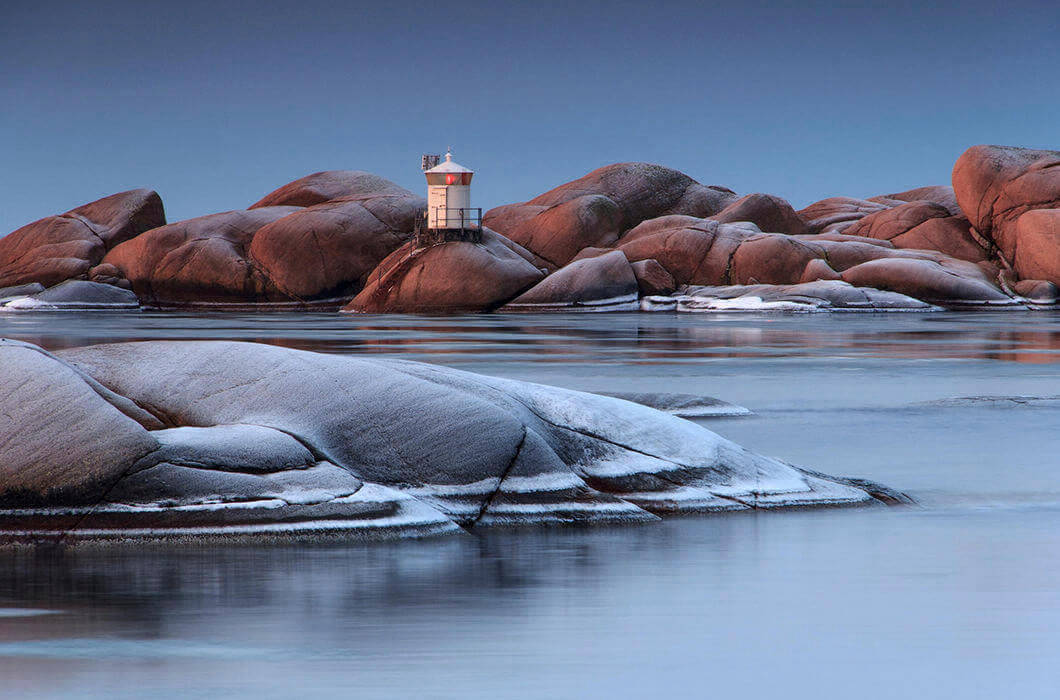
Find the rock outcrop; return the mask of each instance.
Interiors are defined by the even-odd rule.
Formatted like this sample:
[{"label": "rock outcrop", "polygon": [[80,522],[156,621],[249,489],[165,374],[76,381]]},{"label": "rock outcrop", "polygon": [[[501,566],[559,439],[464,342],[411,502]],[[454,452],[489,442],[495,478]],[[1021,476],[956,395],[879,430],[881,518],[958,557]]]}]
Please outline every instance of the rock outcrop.
[{"label": "rock outcrop", "polygon": [[643,221],[667,214],[685,214],[702,217],[718,213],[737,197],[727,188],[702,185],[683,173],[657,165],[642,163],[620,163],[599,168],[579,179],[560,186],[524,203],[508,205],[490,210],[484,216],[483,223],[504,235],[546,261],[553,268],[563,267],[585,247],[610,247],[626,231]]},{"label": "rock outcrop", "polygon": [[6,539],[54,538],[69,542],[92,539],[284,536],[366,538],[435,534],[485,526],[585,522],[640,522],[675,513],[825,505],[859,505],[877,502],[864,489],[752,453],[695,424],[627,401],[403,361],[325,355],[250,343],[204,342],[149,342],[87,347],[51,354],[26,344],[2,340],[0,354],[0,535]]},{"label": "rock outcrop", "polygon": [[1060,152],[1000,146],[981,145],[970,148],[957,160],[953,172],[953,183],[958,203],[976,230],[994,244],[1003,258],[1021,278],[1045,279],[1056,283],[1060,282],[1060,239],[1056,213],[1060,208]]},{"label": "rock outcrop", "polygon": [[147,230],[166,224],[161,198],[152,190],[140,189],[112,195],[74,209],[64,214],[47,217],[22,227],[0,239],[0,287],[37,283],[49,287],[69,279],[87,279],[89,270],[98,264],[109,250]]},{"label": "rock outcrop", "polygon": [[639,295],[641,309],[673,309],[681,286],[788,285],[839,280],[944,306],[1042,306],[1050,296],[1043,286],[1034,300],[1014,290],[1024,280],[1060,283],[1060,152],[977,145],[960,157],[953,171],[953,186],[935,185],[867,198],[830,197],[796,211],[784,199],[760,192],[740,197],[725,187],[705,186],[678,171],[646,163],[620,163],[600,168],[525,202],[496,207],[484,215],[483,239],[458,235],[413,236],[426,204],[422,198],[378,176],[356,170],[314,173],[277,189],[248,208],[163,225],[161,200],[147,189],[124,193],[33,223],[0,240],[0,288],[36,283],[48,288],[74,278],[132,290],[146,307],[337,309],[365,312],[445,312],[578,308],[623,309]]},{"label": "rock outcrop", "polygon": [[630,261],[654,259],[671,274],[678,285],[788,285],[817,280],[841,279],[856,286],[895,292],[933,304],[952,305],[975,304],[1016,304],[1013,300],[993,284],[979,266],[932,251],[902,250],[866,243],[850,237],[845,240],[830,240],[812,236],[797,237],[762,232],[750,223],[720,224],[713,220],[682,216],[668,216],[645,222],[631,231],[619,241],[618,247]]},{"label": "rock outcrop", "polygon": [[341,171],[314,174],[278,189],[248,209],[189,219],[150,231],[113,250],[104,261],[130,280],[133,289],[146,304],[164,307],[222,304],[239,305],[269,304],[310,307],[342,305],[362,289],[369,273],[387,256],[411,238],[415,219],[425,207],[424,199],[381,178],[365,173]]},{"label": "rock outcrop", "polygon": [[843,229],[845,235],[859,236],[890,241],[895,247],[937,251],[955,258],[972,262],[986,262],[989,257],[989,250],[980,244],[972,234],[969,221],[962,215],[954,216],[946,206],[935,202],[914,200],[867,216]]},{"label": "rock outcrop", "polygon": [[533,265],[533,255],[494,231],[483,228],[481,243],[450,241],[420,248],[415,241],[409,242],[387,257],[371,274],[364,289],[342,310],[363,313],[406,312],[446,313],[459,311],[472,312],[487,311],[500,306],[531,287],[544,278],[544,272]]}]

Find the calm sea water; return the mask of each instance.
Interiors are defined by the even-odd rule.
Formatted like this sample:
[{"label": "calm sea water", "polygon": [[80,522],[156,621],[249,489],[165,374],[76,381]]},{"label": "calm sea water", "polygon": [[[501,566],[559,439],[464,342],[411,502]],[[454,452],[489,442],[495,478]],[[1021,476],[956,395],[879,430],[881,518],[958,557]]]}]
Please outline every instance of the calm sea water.
[{"label": "calm sea water", "polygon": [[702,424],[753,449],[830,473],[873,478],[912,494],[921,504],[911,508],[759,513],[685,518],[637,527],[496,532],[445,539],[368,545],[136,551],[132,548],[0,556],[0,695],[36,697],[266,697],[561,698],[655,696],[930,698],[1056,697],[1060,685],[1060,314],[1008,312],[805,316],[628,314],[527,316],[381,317],[328,314],[44,314],[0,316],[0,334],[55,348],[145,338],[243,339],[335,353],[390,355],[584,390],[698,392],[750,407],[754,417],[706,420]]}]

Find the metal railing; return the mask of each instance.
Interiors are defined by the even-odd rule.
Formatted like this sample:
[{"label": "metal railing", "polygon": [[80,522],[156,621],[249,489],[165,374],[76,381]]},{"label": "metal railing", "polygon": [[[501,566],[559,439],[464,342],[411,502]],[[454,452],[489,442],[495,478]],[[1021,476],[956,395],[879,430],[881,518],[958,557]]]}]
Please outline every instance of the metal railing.
[{"label": "metal railing", "polygon": [[481,228],[482,208],[452,208],[441,206],[434,208],[435,220],[442,224],[438,228],[465,230]]}]

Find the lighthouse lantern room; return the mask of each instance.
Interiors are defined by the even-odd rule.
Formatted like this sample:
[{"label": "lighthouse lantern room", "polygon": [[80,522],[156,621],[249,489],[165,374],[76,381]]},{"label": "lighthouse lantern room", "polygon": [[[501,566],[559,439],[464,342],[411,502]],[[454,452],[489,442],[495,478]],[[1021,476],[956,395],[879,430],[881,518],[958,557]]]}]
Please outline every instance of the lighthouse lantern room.
[{"label": "lighthouse lantern room", "polygon": [[470,207],[470,185],[474,172],[452,160],[452,152],[447,152],[443,161],[439,162],[438,156],[424,156],[423,165],[428,187],[426,229],[433,233],[432,237],[442,240],[471,240],[481,238],[481,209]]}]

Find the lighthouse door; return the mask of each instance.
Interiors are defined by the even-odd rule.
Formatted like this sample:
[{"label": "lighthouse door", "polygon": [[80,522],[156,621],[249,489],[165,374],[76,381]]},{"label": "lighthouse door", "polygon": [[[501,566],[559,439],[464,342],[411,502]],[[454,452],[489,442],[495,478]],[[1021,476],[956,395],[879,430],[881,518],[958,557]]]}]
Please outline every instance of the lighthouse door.
[{"label": "lighthouse door", "polygon": [[428,194],[428,228],[447,228],[447,205],[448,207],[447,187],[443,186],[430,186]]}]

